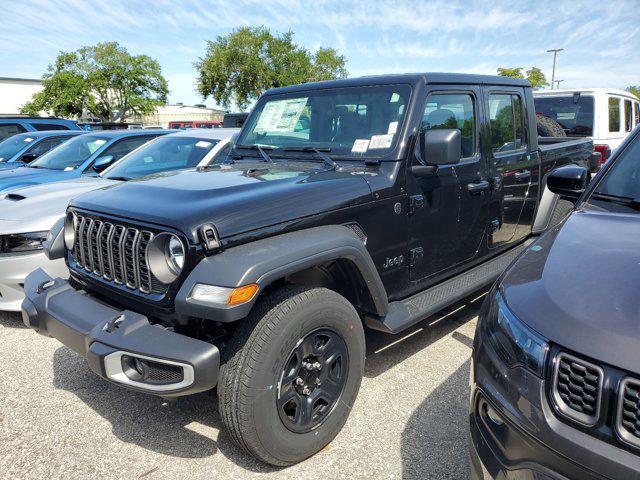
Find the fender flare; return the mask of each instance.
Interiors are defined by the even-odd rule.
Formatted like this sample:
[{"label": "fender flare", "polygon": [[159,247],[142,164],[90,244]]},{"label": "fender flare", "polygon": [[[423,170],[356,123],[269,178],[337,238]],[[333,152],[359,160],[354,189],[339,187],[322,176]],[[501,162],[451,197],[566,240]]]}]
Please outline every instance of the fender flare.
[{"label": "fender flare", "polygon": [[266,238],[234,247],[212,256],[204,258],[191,272],[183,283],[176,297],[175,308],[178,314],[226,322],[237,320],[246,316],[252,308],[254,301],[234,307],[215,307],[210,304],[201,303],[188,298],[192,289],[196,283],[201,283],[232,288],[255,283],[262,289],[273,282],[286,276],[332,260],[345,259],[353,263],[364,280],[378,315],[386,314],[388,307],[387,294],[377,270],[365,245],[348,227],[337,225],[331,225],[302,230]]}]

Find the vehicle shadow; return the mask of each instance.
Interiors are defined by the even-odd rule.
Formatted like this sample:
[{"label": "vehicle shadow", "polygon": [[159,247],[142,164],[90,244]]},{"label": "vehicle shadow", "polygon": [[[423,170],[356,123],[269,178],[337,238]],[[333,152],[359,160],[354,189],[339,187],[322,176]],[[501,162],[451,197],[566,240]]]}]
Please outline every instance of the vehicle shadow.
[{"label": "vehicle shadow", "polygon": [[468,385],[470,360],[468,360],[432,392],[412,414],[407,423],[402,434],[401,445],[403,468],[402,478],[406,480],[441,479],[450,479],[461,480],[470,478],[468,450],[469,441],[468,422]]},{"label": "vehicle shadow", "polygon": [[181,398],[174,402],[168,402],[158,397],[131,391],[110,383],[96,376],[88,367],[85,360],[67,347],[60,347],[55,351],[53,360],[54,386],[72,393],[110,423],[114,435],[121,440],[161,454],[183,458],[207,458],[219,452],[235,464],[251,471],[265,473],[275,469],[254,460],[235,446],[223,426],[219,415],[216,395],[212,391]]},{"label": "vehicle shadow", "polygon": [[24,325],[22,319],[21,314],[17,312],[0,312],[0,326],[10,328],[18,329],[22,329],[29,328]]}]

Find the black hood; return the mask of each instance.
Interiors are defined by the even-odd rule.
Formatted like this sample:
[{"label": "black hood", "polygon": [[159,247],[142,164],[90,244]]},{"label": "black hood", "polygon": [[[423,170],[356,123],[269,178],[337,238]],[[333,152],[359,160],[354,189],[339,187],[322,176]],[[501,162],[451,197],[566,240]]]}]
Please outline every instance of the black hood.
[{"label": "black hood", "polygon": [[367,182],[357,170],[346,168],[341,171],[319,170],[308,163],[280,162],[276,164],[252,164],[248,167],[239,163],[205,171],[191,170],[168,172],[136,180],[132,180],[119,185],[79,196],[71,202],[72,206],[149,223],[176,228],[195,241],[197,228],[204,223],[214,223],[221,238],[229,237],[247,231],[371,201],[372,194]]},{"label": "black hood", "polygon": [[501,285],[507,304],[517,316],[535,330],[553,342],[587,356],[636,373],[640,373],[640,213],[614,213],[587,206],[584,210],[575,211],[563,225],[550,231],[526,251],[503,278]]}]

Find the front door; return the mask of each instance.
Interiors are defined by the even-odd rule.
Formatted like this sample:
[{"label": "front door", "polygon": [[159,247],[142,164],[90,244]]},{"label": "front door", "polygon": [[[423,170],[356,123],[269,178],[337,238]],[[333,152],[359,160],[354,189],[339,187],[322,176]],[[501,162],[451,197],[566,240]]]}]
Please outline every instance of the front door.
[{"label": "front door", "polygon": [[[441,166],[434,173],[421,177],[413,176],[409,168],[407,181],[410,206],[409,226],[410,230],[409,260],[413,262],[410,278],[414,281],[425,281],[443,275],[462,263],[473,260],[477,256],[488,225],[487,200],[490,196],[486,165],[480,149],[479,134],[480,118],[482,114],[480,90],[470,86],[461,86],[459,90],[431,91],[427,97],[421,129],[459,129],[462,135],[461,158],[459,163]],[[419,160],[414,158],[414,164]]]},{"label": "front door", "polygon": [[490,150],[490,160],[492,191],[489,218],[491,233],[488,247],[493,248],[504,246],[519,240],[516,231],[523,212],[532,182],[539,176],[537,157],[531,154],[526,133],[524,92],[522,88],[494,87],[486,87],[484,91],[488,110],[491,143]]}]

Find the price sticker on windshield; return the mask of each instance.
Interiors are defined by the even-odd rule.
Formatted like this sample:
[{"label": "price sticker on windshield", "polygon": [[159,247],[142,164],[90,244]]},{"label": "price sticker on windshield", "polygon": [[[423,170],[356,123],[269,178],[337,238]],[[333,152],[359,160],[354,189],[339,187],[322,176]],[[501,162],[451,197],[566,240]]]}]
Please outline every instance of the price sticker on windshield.
[{"label": "price sticker on windshield", "polygon": [[297,125],[301,115],[307,104],[307,97],[302,98],[297,98],[282,100],[271,101],[265,104],[255,127],[255,131],[266,132],[277,132],[288,133],[293,132]]},{"label": "price sticker on windshield", "polygon": [[352,153],[365,153],[367,150],[369,146],[370,141],[367,139],[356,139],[351,150]]},{"label": "price sticker on windshield", "polygon": [[393,138],[394,134],[385,134],[383,135],[375,135],[371,137],[371,140],[369,145],[369,149],[385,149],[390,147],[392,143]]}]

